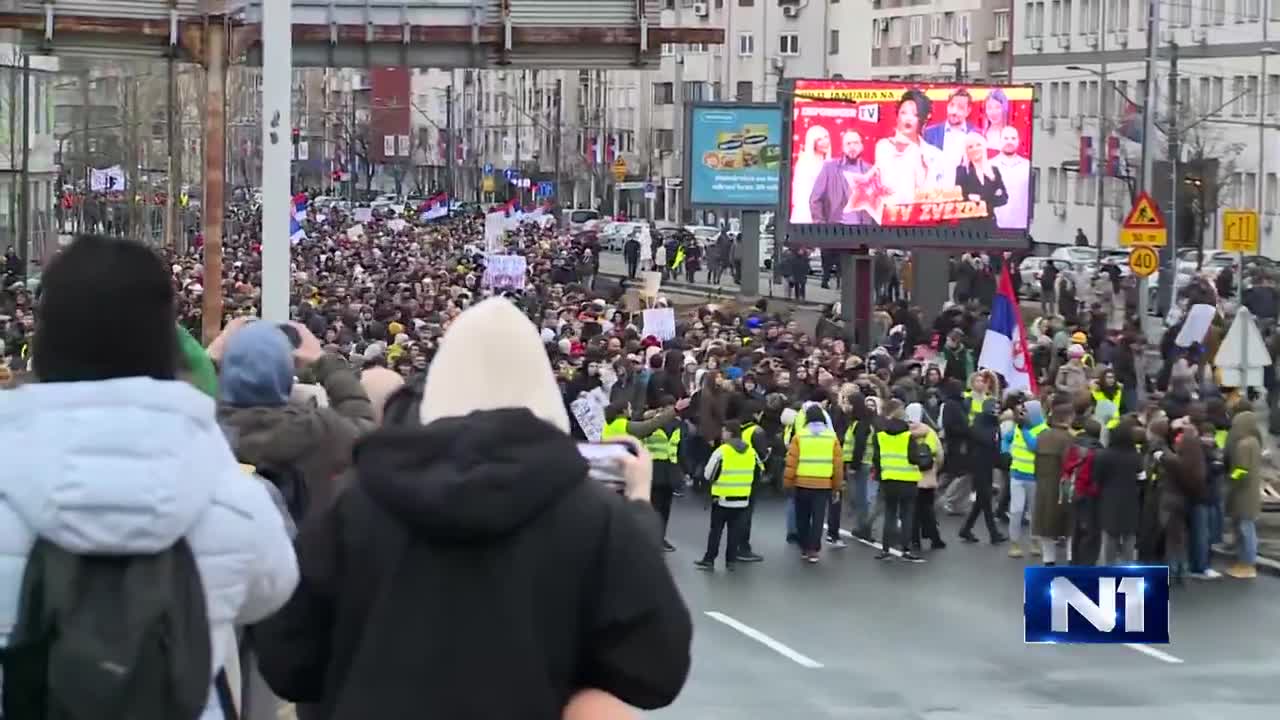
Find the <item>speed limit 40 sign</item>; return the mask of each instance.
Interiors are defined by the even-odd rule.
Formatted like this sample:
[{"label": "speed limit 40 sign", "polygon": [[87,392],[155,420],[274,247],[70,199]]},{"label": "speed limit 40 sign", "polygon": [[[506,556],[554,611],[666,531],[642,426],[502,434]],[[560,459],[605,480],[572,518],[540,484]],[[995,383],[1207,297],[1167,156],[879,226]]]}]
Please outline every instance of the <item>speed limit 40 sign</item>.
[{"label": "speed limit 40 sign", "polygon": [[1129,266],[1133,273],[1140,277],[1146,277],[1151,275],[1158,269],[1159,263],[1159,258],[1157,252],[1149,247],[1142,246],[1133,248],[1129,256]]}]

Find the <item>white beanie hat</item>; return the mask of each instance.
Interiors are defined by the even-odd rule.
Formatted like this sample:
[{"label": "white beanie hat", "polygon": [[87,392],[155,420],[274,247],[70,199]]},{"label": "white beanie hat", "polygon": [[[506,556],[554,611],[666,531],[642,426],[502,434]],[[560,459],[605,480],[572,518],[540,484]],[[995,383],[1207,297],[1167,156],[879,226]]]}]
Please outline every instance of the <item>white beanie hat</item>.
[{"label": "white beanie hat", "polygon": [[549,360],[536,328],[511,302],[503,298],[490,298],[462,312],[451,325],[441,341],[425,385],[419,418],[424,425],[441,418],[460,417],[479,411],[523,407],[567,434],[570,430],[569,418]]}]

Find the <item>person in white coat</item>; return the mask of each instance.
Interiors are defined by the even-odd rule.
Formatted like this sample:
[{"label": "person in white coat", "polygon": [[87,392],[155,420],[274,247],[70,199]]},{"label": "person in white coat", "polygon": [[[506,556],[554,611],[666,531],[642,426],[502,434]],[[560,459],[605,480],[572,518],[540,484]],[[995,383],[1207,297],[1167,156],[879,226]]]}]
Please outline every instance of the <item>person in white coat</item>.
[{"label": "person in white coat", "polygon": [[257,623],[287,602],[298,581],[298,565],[280,512],[262,484],[238,465],[216,420],[214,400],[179,378],[178,340],[174,324],[174,292],[168,271],[156,254],[144,245],[116,238],[80,236],[49,264],[43,279],[40,323],[33,341],[37,382],[6,392],[0,405],[0,447],[5,448],[5,462],[0,464],[0,646],[6,646],[18,614],[18,603],[27,557],[38,536],[73,552],[131,555],[161,552],[185,537],[196,558],[205,591],[212,647],[211,689],[202,720],[224,718],[212,681],[234,652],[232,626]]}]

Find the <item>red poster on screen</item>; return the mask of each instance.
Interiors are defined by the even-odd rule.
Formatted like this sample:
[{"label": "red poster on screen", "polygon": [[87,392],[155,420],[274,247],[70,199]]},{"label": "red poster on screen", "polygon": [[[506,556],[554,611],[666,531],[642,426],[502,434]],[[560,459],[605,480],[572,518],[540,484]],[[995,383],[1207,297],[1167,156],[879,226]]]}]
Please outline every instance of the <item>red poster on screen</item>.
[{"label": "red poster on screen", "polygon": [[794,224],[841,225],[874,225],[892,227],[958,227],[975,231],[1026,231],[1031,191],[1032,87],[825,80],[797,80],[794,91],[790,222]]}]

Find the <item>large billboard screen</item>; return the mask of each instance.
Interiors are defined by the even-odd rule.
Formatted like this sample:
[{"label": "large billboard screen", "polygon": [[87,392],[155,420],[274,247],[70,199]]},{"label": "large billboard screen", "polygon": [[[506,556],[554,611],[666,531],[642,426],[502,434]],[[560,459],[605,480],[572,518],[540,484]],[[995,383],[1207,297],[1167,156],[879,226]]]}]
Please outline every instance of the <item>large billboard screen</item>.
[{"label": "large billboard screen", "polygon": [[855,226],[893,230],[960,230],[970,239],[1011,240],[1026,237],[1031,199],[1032,87],[830,80],[796,80],[793,91],[789,193],[789,223],[802,233],[804,226]]},{"label": "large billboard screen", "polygon": [[783,119],[781,107],[774,105],[725,104],[698,104],[691,106],[687,118],[688,194],[693,207],[723,207],[775,209],[779,198],[779,182],[783,157]]}]

